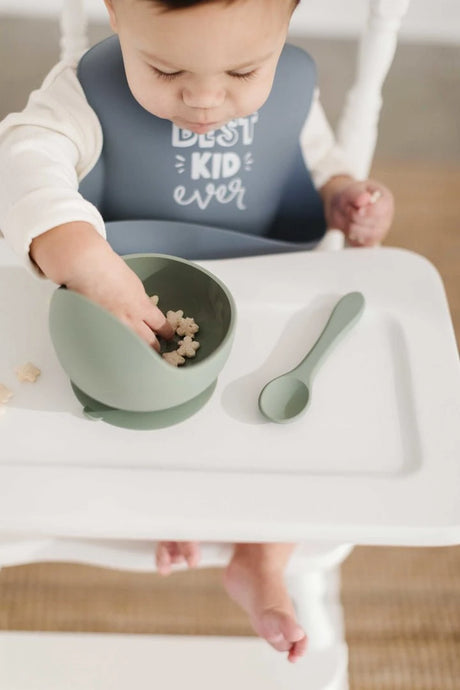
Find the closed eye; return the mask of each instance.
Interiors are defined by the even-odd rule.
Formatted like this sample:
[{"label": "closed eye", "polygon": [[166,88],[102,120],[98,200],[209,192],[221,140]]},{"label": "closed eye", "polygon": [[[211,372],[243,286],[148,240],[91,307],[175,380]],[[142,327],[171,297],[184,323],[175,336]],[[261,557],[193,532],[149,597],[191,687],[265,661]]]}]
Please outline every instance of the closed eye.
[{"label": "closed eye", "polygon": [[257,71],[255,69],[245,73],[242,73],[228,72],[229,76],[240,79],[241,80],[248,80],[252,78],[256,75]]},{"label": "closed eye", "polygon": [[151,68],[156,75],[157,76],[161,79],[163,79],[167,81],[171,80],[182,74],[182,71],[173,72],[171,73],[164,72],[155,67],[151,66]]},{"label": "closed eye", "polygon": [[[184,73],[182,71],[178,71],[169,73],[160,70],[154,66],[150,66],[154,73],[161,79],[168,81],[172,80],[177,77]],[[232,77],[243,81],[252,79],[256,75],[257,71],[255,68],[254,70],[244,73],[228,72],[227,74]]]}]

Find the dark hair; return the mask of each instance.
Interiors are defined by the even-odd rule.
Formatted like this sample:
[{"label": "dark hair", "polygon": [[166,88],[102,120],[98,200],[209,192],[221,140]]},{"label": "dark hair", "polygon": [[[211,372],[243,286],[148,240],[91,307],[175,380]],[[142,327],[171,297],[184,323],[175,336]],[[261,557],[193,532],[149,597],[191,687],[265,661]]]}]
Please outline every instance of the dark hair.
[{"label": "dark hair", "polygon": [[[159,6],[165,11],[171,11],[173,10],[191,7],[196,5],[220,1],[218,2],[223,2],[228,5],[228,4],[232,4],[236,0],[149,0]],[[296,6],[299,4],[300,0],[293,0],[293,5]]]}]

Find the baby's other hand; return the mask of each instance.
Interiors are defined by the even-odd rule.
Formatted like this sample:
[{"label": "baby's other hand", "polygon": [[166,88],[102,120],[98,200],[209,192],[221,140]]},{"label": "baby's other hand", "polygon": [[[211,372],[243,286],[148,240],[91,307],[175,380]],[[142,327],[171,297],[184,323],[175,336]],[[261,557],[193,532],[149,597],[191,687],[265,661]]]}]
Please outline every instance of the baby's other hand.
[{"label": "baby's other hand", "polygon": [[326,216],[329,227],[337,228],[343,231],[351,245],[371,247],[381,243],[389,231],[393,219],[394,209],[394,203],[393,196],[389,189],[382,184],[372,180],[358,181],[354,180],[344,185],[330,195],[329,202],[326,206]]}]

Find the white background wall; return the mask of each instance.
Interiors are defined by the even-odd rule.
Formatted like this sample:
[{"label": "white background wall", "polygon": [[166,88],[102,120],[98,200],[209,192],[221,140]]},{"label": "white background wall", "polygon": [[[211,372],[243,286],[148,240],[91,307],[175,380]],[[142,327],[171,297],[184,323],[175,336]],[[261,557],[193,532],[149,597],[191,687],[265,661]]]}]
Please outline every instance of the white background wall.
[{"label": "white background wall", "polygon": [[[357,34],[365,16],[368,0],[303,0],[296,11],[292,25],[292,33],[303,33],[313,35],[352,36]],[[422,41],[460,44],[460,0],[413,0],[402,27],[401,39],[409,41]],[[57,15],[64,0],[0,0],[0,22],[2,13],[37,15]],[[105,19],[105,10],[102,0],[85,0],[89,16],[96,19]]]}]

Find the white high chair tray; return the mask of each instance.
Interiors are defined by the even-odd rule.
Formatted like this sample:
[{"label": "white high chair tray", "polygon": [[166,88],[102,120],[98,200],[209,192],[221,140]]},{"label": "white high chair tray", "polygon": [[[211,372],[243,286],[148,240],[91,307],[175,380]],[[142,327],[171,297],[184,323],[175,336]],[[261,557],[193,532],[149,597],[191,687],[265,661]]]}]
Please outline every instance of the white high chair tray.
[{"label": "white high chair tray", "polygon": [[[369,544],[434,545],[460,542],[460,431],[460,373],[457,350],[444,290],[438,273],[426,259],[407,251],[387,248],[302,253],[202,262],[228,285],[235,298],[239,314],[234,347],[211,399],[197,414],[177,426],[151,431],[131,431],[86,419],[55,356],[47,329],[48,302],[55,285],[28,276],[2,240],[0,246],[0,381],[15,392],[0,420],[0,532],[118,539],[193,538],[210,541],[319,539]],[[363,317],[330,354],[314,380],[311,406],[304,417],[290,424],[278,425],[266,421],[256,408],[259,391],[268,380],[293,367],[314,344],[338,298],[350,291],[361,290],[367,302]],[[43,370],[36,384],[18,383],[13,367],[30,360]]]}]

